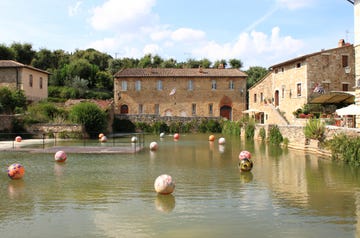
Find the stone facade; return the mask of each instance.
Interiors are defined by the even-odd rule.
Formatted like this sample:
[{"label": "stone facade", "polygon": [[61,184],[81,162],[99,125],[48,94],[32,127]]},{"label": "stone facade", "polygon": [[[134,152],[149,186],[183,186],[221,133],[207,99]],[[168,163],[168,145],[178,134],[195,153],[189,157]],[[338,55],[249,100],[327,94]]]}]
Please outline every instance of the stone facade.
[{"label": "stone facade", "polygon": [[[293,112],[310,102],[311,99],[317,96],[335,91],[352,91],[355,85],[354,74],[347,71],[354,71],[355,59],[354,47],[340,40],[338,47],[333,49],[318,52],[300,57],[272,66],[269,73],[255,85],[249,89],[249,109],[252,109],[259,122],[267,124],[277,124],[281,125],[292,124],[295,118]],[[320,92],[315,92],[318,88]]]},{"label": "stone facade", "polygon": [[48,83],[49,73],[45,71],[26,65],[14,61],[8,60],[0,60],[0,87],[4,86],[12,89],[16,89],[23,90],[26,97],[28,101],[37,101],[48,98]]},{"label": "stone facade", "polygon": [[124,69],[115,74],[114,89],[115,114],[120,114],[139,115],[143,114],[148,115],[183,117],[225,117],[231,120],[239,120],[243,114],[242,112],[246,109],[246,74],[238,69],[175,69],[153,68],[145,69]]}]

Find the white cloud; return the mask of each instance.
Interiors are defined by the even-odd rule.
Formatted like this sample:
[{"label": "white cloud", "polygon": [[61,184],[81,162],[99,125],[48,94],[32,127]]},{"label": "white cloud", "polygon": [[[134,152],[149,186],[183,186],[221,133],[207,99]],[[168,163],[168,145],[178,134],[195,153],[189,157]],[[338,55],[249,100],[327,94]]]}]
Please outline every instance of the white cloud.
[{"label": "white cloud", "polygon": [[116,30],[116,28],[125,29],[131,29],[138,30],[142,26],[146,25],[154,21],[158,17],[151,12],[152,8],[155,4],[157,0],[130,0],[132,1],[124,0],[107,0],[104,4],[93,9],[93,14],[90,20],[92,27],[97,30]]},{"label": "white cloud", "polygon": [[277,63],[279,59],[285,60],[297,56],[304,45],[302,41],[293,38],[289,36],[280,36],[280,28],[276,27],[273,28],[270,36],[262,32],[253,31],[250,33],[242,33],[239,37],[236,42],[232,43],[219,44],[213,41],[209,42],[203,46],[192,50],[192,54],[198,58],[205,57],[212,61],[220,59],[227,59],[236,58],[242,60],[245,66],[262,66],[267,67]]},{"label": "white cloud", "polygon": [[143,53],[144,55],[149,54],[156,55],[154,54],[159,54],[160,48],[157,44],[147,44],[149,45],[145,45],[145,47],[143,49]]},{"label": "white cloud", "polygon": [[73,16],[77,15],[79,11],[80,7],[82,3],[82,1],[77,1],[75,5],[73,6],[69,6],[68,9],[68,15],[72,17]]},{"label": "white cloud", "polygon": [[290,10],[294,10],[310,6],[314,4],[314,0],[299,0],[301,1],[293,0],[277,0],[277,4],[280,6],[284,7]]},{"label": "white cloud", "polygon": [[204,39],[206,34],[202,31],[189,28],[180,28],[171,33],[171,39],[175,41],[197,41],[202,40]]}]

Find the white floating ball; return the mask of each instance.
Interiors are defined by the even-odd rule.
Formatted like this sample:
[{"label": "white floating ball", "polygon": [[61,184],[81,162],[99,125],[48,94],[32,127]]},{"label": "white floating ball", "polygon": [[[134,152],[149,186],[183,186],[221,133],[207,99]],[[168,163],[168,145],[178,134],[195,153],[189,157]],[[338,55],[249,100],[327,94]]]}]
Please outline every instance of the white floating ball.
[{"label": "white floating ball", "polygon": [[150,146],[150,150],[154,151],[158,149],[158,145],[157,142],[151,142],[149,148]]},{"label": "white floating ball", "polygon": [[131,139],[131,142],[134,143],[138,141],[138,138],[135,136],[134,135]]},{"label": "white floating ball", "polygon": [[165,133],[163,132],[161,133],[160,134],[160,138],[164,138],[165,137]]},{"label": "white floating ball", "polygon": [[60,162],[65,162],[67,158],[67,156],[65,152],[63,151],[57,151],[54,157],[55,159],[55,161]]},{"label": "white floating ball", "polygon": [[100,142],[107,142],[107,137],[106,136],[102,136],[100,139]]},{"label": "white floating ball", "polygon": [[174,191],[175,187],[175,183],[170,175],[164,174],[159,176],[158,176],[155,181],[154,184],[155,191],[160,194],[170,194]]},{"label": "white floating ball", "polygon": [[225,144],[226,140],[225,142],[225,138],[221,137],[220,139],[219,137],[218,143],[221,145]]}]

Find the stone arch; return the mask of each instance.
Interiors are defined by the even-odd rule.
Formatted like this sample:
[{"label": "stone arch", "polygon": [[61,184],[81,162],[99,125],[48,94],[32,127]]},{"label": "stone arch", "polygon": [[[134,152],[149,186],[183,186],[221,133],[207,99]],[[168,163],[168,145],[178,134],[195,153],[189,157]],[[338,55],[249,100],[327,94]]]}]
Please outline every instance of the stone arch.
[{"label": "stone arch", "polygon": [[232,116],[232,100],[227,96],[225,96],[221,99],[220,104],[220,116],[229,119],[227,120],[231,120]]},{"label": "stone arch", "polygon": [[128,114],[128,105],[124,104],[122,106],[121,104],[120,110],[120,114]]}]

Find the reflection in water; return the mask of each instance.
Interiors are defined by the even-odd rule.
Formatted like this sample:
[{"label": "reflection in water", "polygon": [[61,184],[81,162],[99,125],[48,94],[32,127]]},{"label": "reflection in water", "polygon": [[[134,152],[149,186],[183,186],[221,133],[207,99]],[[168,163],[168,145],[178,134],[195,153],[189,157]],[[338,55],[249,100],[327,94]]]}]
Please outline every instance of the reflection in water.
[{"label": "reflection in water", "polygon": [[155,200],[155,206],[157,210],[163,212],[168,213],[172,211],[175,207],[175,197],[171,194],[166,195],[158,194]]},{"label": "reflection in water", "polygon": [[[52,237],[52,233],[64,237],[239,237],[239,230],[242,237],[315,237],[355,237],[360,229],[359,214],[360,169],[351,167],[299,151],[293,151],[268,145],[263,142],[248,142],[236,137],[227,139],[224,151],[211,148],[206,135],[183,136],[175,143],[170,135],[162,140],[159,150],[153,153],[145,149],[137,154],[73,154],[66,164],[58,164],[46,154],[15,152],[4,152],[0,154],[0,160],[9,165],[15,161],[24,164],[27,169],[27,175],[23,180],[10,181],[5,172],[0,178],[0,234],[10,234],[16,225],[18,237],[25,237],[31,232],[32,237]],[[172,174],[176,181],[176,208],[174,195],[154,195],[154,179],[160,174]],[[251,152],[254,163],[251,172],[238,172],[238,156],[243,149]],[[150,142],[159,138],[147,135],[146,141]]]},{"label": "reflection in water", "polygon": [[240,172],[240,181],[243,183],[248,183],[252,181],[253,180],[253,176],[252,172]]},{"label": "reflection in water", "polygon": [[25,191],[25,183],[23,179],[19,179],[17,180],[9,180],[8,185],[8,194],[10,199],[19,199],[23,197],[24,197]]},{"label": "reflection in water", "polygon": [[220,145],[218,146],[219,148],[218,147],[219,151],[221,154],[225,152],[225,146],[224,145]]}]

